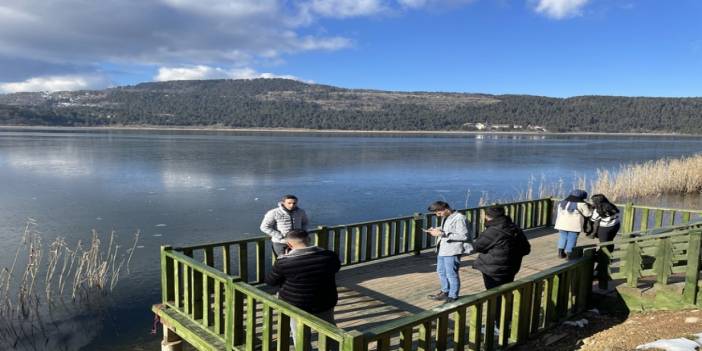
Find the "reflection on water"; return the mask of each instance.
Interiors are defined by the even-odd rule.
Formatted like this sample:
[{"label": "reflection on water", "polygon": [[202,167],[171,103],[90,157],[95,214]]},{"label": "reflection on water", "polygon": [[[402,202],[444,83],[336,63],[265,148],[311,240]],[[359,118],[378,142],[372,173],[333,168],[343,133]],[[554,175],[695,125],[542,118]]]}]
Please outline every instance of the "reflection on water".
[{"label": "reflection on water", "polygon": [[[301,134],[153,131],[0,131],[0,242],[17,244],[27,217],[35,217],[47,243],[57,236],[64,236],[71,242],[88,239],[92,228],[102,232],[117,231],[120,242],[128,242],[135,231],[140,228],[143,235],[132,264],[132,274],[121,282],[107,307],[107,319],[98,314],[91,323],[110,327],[91,328],[96,334],[88,335],[84,348],[88,350],[154,341],[148,334],[152,320],[150,305],[159,301],[158,251],[161,244],[177,245],[226,240],[256,235],[261,217],[285,192],[298,195],[313,224],[338,224],[410,214],[424,209],[429,202],[441,199],[457,206],[475,205],[484,192],[491,199],[510,199],[524,191],[531,177],[551,183],[570,182],[577,172],[593,178],[596,168],[614,168],[623,163],[694,154],[702,151],[702,139],[681,137],[517,135],[464,135],[456,136]],[[0,249],[0,266],[8,266],[9,248],[15,245],[2,245]],[[681,206],[701,208],[699,201],[692,197],[681,200]],[[674,206],[673,198],[651,199]],[[81,342],[76,341],[70,349],[80,348]],[[76,337],[61,329],[60,335]]]}]

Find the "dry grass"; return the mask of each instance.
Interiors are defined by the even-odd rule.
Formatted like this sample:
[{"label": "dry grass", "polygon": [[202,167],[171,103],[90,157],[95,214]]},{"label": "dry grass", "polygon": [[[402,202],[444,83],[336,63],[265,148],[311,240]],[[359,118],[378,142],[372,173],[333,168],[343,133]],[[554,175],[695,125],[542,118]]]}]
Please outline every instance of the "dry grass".
[{"label": "dry grass", "polygon": [[[17,318],[26,319],[34,316],[40,319],[41,307],[49,307],[56,302],[64,303],[68,300],[79,304],[84,299],[89,299],[91,295],[108,292],[115,288],[124,266],[128,266],[139,238],[139,232],[135,234],[134,243],[131,249],[122,252],[116,241],[116,233],[111,232],[107,248],[103,243],[98,233],[93,231],[90,245],[85,248],[80,240],[74,248],[69,247],[64,238],[58,237],[47,247],[43,246],[41,234],[37,231],[35,220],[29,219],[25,228],[21,243],[18,247],[11,268],[3,267],[0,273],[0,318],[13,319]],[[65,289],[68,283],[70,290]]]},{"label": "dry grass", "polygon": [[[663,195],[668,194],[689,194],[702,192],[702,153],[692,156],[672,159],[668,158],[640,163],[623,165],[613,171],[598,169],[596,179],[590,182],[588,187],[592,194],[597,193],[605,194],[612,201]],[[583,177],[582,183],[587,183]]]}]

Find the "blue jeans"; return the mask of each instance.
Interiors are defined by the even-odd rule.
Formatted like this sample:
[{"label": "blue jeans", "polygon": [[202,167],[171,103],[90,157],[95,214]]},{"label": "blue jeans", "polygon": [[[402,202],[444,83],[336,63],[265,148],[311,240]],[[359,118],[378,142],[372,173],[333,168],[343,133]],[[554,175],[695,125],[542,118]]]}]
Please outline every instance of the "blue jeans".
[{"label": "blue jeans", "polygon": [[563,231],[559,231],[560,235],[557,248],[562,249],[567,253],[571,253],[576,245],[579,232]]},{"label": "blue jeans", "polygon": [[438,273],[441,285],[441,291],[448,293],[448,297],[453,298],[457,298],[460,290],[460,280],[458,274],[460,263],[459,256],[437,256],[437,273]]}]

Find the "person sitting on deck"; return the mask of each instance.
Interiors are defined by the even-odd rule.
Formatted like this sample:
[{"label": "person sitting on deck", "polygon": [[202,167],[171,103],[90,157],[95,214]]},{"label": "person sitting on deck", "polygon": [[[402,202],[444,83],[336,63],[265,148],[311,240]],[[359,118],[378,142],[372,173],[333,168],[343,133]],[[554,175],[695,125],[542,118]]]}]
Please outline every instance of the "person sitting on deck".
[{"label": "person sitting on deck", "polygon": [[504,206],[495,205],[488,208],[485,213],[486,228],[473,243],[474,250],[480,254],[473,264],[473,268],[482,273],[486,290],[514,281],[516,275],[520,269],[523,256],[530,254],[531,247],[521,228],[516,225],[509,216],[505,214]]},{"label": "person sitting on deck", "polygon": [[[278,294],[280,299],[333,324],[334,324],[334,308],[337,304],[338,298],[335,275],[340,270],[340,260],[336,253],[314,246],[308,246],[308,233],[303,230],[292,230],[286,234],[287,245],[291,250],[286,254],[279,256],[272,268],[265,278],[266,284],[279,287]],[[291,317],[291,330],[295,331],[296,321]]]},{"label": "person sitting on deck", "polygon": [[433,212],[437,216],[444,219],[440,228],[429,228],[426,232],[434,237],[438,237],[437,248],[437,271],[441,285],[441,289],[439,293],[427,296],[429,299],[440,301],[451,302],[455,301],[458,297],[460,289],[460,278],[458,273],[460,265],[460,256],[465,253],[464,248],[464,244],[472,239],[469,233],[468,225],[466,217],[462,214],[454,211],[450,208],[449,204],[443,201],[437,201],[428,206],[428,211]]},{"label": "person sitting on deck", "polygon": [[308,219],[305,211],[297,206],[298,202],[298,198],[293,195],[284,195],[277,207],[268,211],[265,215],[260,226],[260,230],[271,237],[273,252],[276,257],[285,253],[288,247],[286,244],[286,233],[296,229],[307,230]]}]

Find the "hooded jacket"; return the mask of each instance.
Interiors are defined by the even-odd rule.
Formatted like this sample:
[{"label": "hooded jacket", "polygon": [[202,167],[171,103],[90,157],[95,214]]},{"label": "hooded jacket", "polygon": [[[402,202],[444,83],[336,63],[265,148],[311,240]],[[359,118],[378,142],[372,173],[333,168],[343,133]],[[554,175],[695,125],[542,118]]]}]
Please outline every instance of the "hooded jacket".
[{"label": "hooded jacket", "polygon": [[507,216],[499,216],[486,223],[486,229],[474,240],[473,245],[474,250],[480,254],[474,262],[473,267],[483,273],[494,278],[501,278],[514,277],[521,267],[522,257],[529,254],[531,248],[528,240],[521,229]]}]

